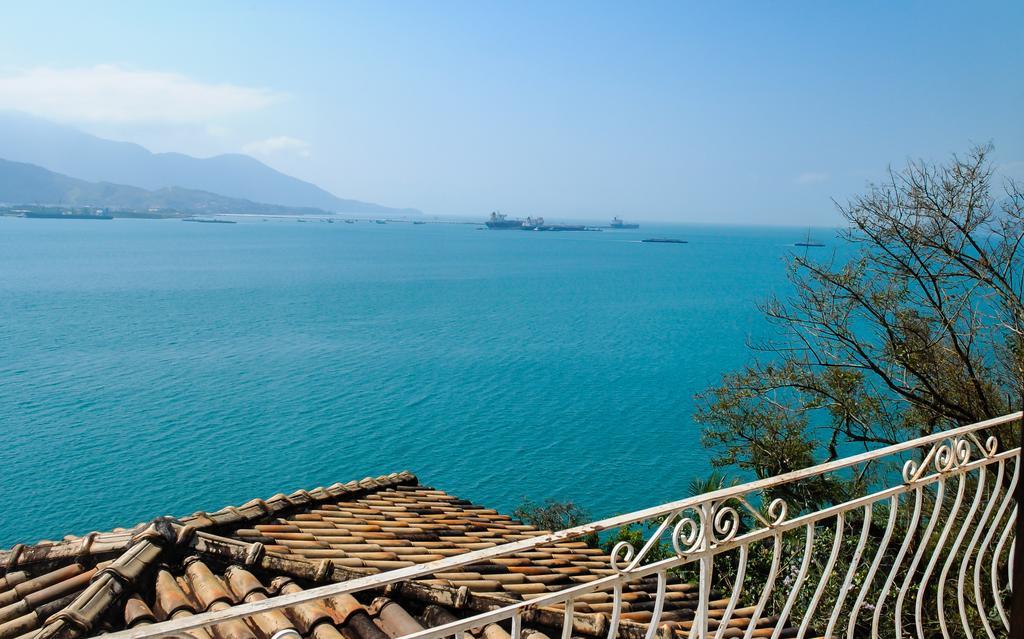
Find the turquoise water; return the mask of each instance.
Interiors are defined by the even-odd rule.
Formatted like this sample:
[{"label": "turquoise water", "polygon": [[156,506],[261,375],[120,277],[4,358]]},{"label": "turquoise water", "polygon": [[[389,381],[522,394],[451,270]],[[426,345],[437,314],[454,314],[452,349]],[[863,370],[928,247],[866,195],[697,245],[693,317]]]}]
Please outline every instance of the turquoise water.
[{"label": "turquoise water", "polygon": [[[472,225],[342,224],[249,221],[235,225],[185,224],[178,221],[65,221],[0,218],[0,546],[135,523],[162,514],[186,514],[286,491],[409,469],[423,482],[507,512],[524,497],[574,499],[597,517],[682,497],[690,480],[709,469],[693,420],[693,395],[748,358],[744,340],[765,330],[755,302],[784,287],[784,258],[804,230],[691,226],[594,233],[482,232]],[[636,239],[663,235],[687,238],[687,245],[642,244]]]}]

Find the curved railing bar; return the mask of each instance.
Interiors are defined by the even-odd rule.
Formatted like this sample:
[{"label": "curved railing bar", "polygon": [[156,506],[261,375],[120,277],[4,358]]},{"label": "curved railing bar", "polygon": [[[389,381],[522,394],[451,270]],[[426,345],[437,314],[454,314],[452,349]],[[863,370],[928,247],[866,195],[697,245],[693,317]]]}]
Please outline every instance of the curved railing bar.
[{"label": "curved railing bar", "polygon": [[895,636],[903,638],[902,626],[903,604],[918,566],[927,549],[927,541],[931,536],[938,521],[945,495],[945,477],[940,477],[937,484],[933,507],[925,529],[921,536],[921,542],[913,556],[897,596],[894,616]]},{"label": "curved railing bar", "polygon": [[[941,570],[938,580],[938,589],[937,606],[939,613],[940,626],[943,637],[948,638],[949,634],[944,613],[944,605],[945,589],[949,572],[956,559],[962,543],[974,521],[974,517],[981,504],[986,485],[987,467],[983,466],[979,470],[976,490],[963,524],[953,543]],[[962,596],[964,592],[962,574],[958,584],[958,591]]]},{"label": "curved railing bar", "polygon": [[623,580],[616,580],[613,586],[613,595],[612,614],[607,636],[607,639],[615,639],[620,622],[621,614],[623,587]]},{"label": "curved railing bar", "polygon": [[836,515],[836,524],[832,549],[809,605],[798,631],[797,639],[803,639],[807,632],[817,607],[830,579],[840,552],[844,533],[845,517],[845,511]]},{"label": "curved railing bar", "polygon": [[[962,505],[966,484],[964,479],[967,474],[959,474],[958,479],[957,491],[953,505],[950,510],[945,516],[946,520],[922,576],[915,603],[915,624],[919,639],[925,639],[923,607],[925,598],[923,593],[927,592],[928,583],[939,560],[953,526],[957,521],[957,516]],[[939,607],[937,611],[944,639],[948,639],[945,629],[944,615],[941,606],[941,586],[939,592]],[[926,548],[927,543],[921,545]]]},{"label": "curved railing bar", "polygon": [[772,635],[772,639],[778,639],[780,638],[800,591],[807,576],[813,555],[812,551],[815,537],[815,525],[811,523],[806,525],[806,533],[805,546],[800,568],[796,579],[793,585],[789,596],[776,624],[774,631]]},{"label": "curved railing bar", "polygon": [[755,610],[751,616],[744,635],[744,639],[750,639],[762,614],[773,589],[777,577],[779,565],[781,560],[782,546],[782,531],[772,531],[774,537],[773,544],[772,561],[769,570],[769,574],[761,595],[756,606]]},{"label": "curved railing bar", "polygon": [[893,494],[890,498],[890,509],[885,531],[883,538],[868,571],[851,612],[847,627],[847,635],[849,639],[855,638],[856,622],[869,591],[875,575],[888,547],[894,529],[894,525],[898,512],[898,494]]},{"label": "curved railing bar", "polygon": [[[978,547],[978,542],[986,528],[993,510],[998,502],[1002,489],[1006,463],[1001,461],[998,465],[996,477],[988,497],[986,506],[964,553],[959,572],[958,587],[961,595],[958,599],[958,609],[961,619],[961,623],[967,639],[973,639],[974,635],[967,609],[968,593],[966,586],[967,570],[975,551]],[[979,616],[984,617],[983,603],[980,596],[980,585],[976,574],[974,581],[973,593],[975,598],[975,608]],[[990,639],[995,639],[990,629],[987,629]]]},{"label": "curved railing bar", "polygon": [[[1014,466],[1014,472],[1006,493],[985,536],[976,559],[974,569],[974,591],[978,603],[979,615],[988,636],[992,639],[996,636],[988,620],[988,615],[984,614],[983,599],[981,591],[982,577],[982,567],[984,563],[984,557],[991,544],[1000,522],[1008,506],[1013,500],[1016,486],[1020,476],[1021,464],[1018,456],[1017,462]],[[993,589],[993,597],[998,600],[998,592]]]},{"label": "curved railing bar", "polygon": [[722,639],[728,624],[739,600],[745,578],[749,551],[749,545],[743,545],[739,547],[739,566],[735,577],[735,581],[730,598],[714,639]]},{"label": "curved railing bar", "polygon": [[923,500],[923,486],[918,486],[915,490],[914,507],[910,522],[907,528],[907,533],[893,563],[893,567],[886,579],[876,601],[872,621],[872,631],[874,635],[878,635],[881,616],[882,611],[889,592],[897,576],[897,570],[902,564],[904,558],[913,541],[922,510]]},{"label": "curved railing bar", "polygon": [[647,632],[644,639],[654,639],[658,631],[658,627],[664,608],[668,576],[666,571],[657,572],[657,586],[655,604],[655,609],[652,615]]},{"label": "curved railing bar", "polygon": [[1015,548],[1017,540],[1016,537],[1012,541],[1010,547],[1008,561],[1008,582],[1012,593],[1014,585],[1013,577],[1014,571]]},{"label": "curved railing bar", "polygon": [[873,508],[873,503],[864,505],[864,513],[860,537],[849,566],[836,603],[824,636],[832,638],[834,629],[837,624],[846,599],[852,587],[868,537],[872,522]]},{"label": "curved railing bar", "polygon": [[1010,514],[993,553],[991,570],[993,591],[997,611],[1003,624],[1007,631],[1009,630],[1009,622],[999,594],[1001,589],[999,585],[999,559],[1002,554],[1002,550],[1008,538],[1009,534],[1014,528],[1018,510],[1016,504]]}]

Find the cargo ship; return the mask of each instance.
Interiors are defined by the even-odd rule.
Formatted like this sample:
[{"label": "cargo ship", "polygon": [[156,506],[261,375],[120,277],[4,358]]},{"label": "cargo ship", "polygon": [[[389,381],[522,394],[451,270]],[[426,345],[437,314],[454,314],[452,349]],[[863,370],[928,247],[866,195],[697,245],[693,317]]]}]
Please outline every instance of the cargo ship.
[{"label": "cargo ship", "polygon": [[583,225],[557,224],[547,224],[543,217],[529,217],[525,220],[517,219],[509,219],[504,215],[498,212],[492,212],[490,217],[484,224],[489,229],[504,230],[547,231],[580,231],[601,230]]},{"label": "cargo ship", "polygon": [[485,222],[486,228],[494,230],[522,230],[525,226],[523,220],[509,220],[505,215],[496,211],[491,213],[490,218]]},{"label": "cargo ship", "polygon": [[660,243],[681,244],[685,244],[688,242],[685,240],[670,238],[649,238],[641,240],[641,242],[646,243]]},{"label": "cargo ship", "polygon": [[615,229],[638,229],[640,224],[632,223],[626,223],[620,218],[616,216],[610,224],[610,228]]}]

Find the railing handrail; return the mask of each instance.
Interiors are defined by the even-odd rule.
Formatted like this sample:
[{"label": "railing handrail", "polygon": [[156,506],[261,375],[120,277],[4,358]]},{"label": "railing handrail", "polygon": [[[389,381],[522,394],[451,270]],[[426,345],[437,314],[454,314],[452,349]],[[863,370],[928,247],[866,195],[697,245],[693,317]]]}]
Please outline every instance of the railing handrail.
[{"label": "railing handrail", "polygon": [[274,610],[345,594],[351,594],[419,578],[545,545],[567,541],[591,534],[680,512],[701,504],[714,503],[754,492],[837,471],[971,433],[1020,420],[1023,412],[1019,411],[995,418],[934,433],[903,442],[779,475],[732,486],[652,507],[612,517],[550,533],[424,563],[365,576],[225,608],[104,635],[104,639],[139,639],[166,636]]},{"label": "railing handrail", "polygon": [[[911,490],[915,487],[935,483],[941,478],[941,473],[933,473],[906,485],[887,489],[855,499],[840,506],[836,506],[798,517],[774,528],[738,537],[713,549],[708,549],[662,559],[640,566],[633,570],[620,572],[592,581],[545,594],[529,600],[513,602],[506,606],[475,615],[470,618],[457,620],[438,626],[425,629],[405,636],[400,639],[435,639],[454,636],[459,632],[505,619],[530,609],[562,603],[579,595],[601,590],[616,584],[622,584],[664,572],[680,565],[694,563],[703,556],[725,552],[732,548],[801,527],[835,517],[839,512],[848,511]],[[1005,461],[1021,452],[1016,448],[990,457],[971,462],[964,468],[973,469]]]}]

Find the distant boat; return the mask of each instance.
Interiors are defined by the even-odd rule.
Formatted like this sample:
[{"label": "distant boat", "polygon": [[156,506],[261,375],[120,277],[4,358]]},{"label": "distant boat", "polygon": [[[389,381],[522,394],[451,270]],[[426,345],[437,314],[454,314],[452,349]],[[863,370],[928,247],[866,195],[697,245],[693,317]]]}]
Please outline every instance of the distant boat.
[{"label": "distant boat", "polygon": [[618,217],[616,215],[610,225],[610,228],[615,229],[638,229],[640,224],[630,223],[626,223]]},{"label": "distant boat", "polygon": [[538,231],[577,231],[600,230],[598,229],[590,229],[583,225],[572,225],[556,224],[554,225],[545,225],[534,227],[533,230]]},{"label": "distant boat", "polygon": [[804,247],[824,247],[826,244],[811,241],[811,236],[810,229],[808,229],[806,240],[802,242],[795,243],[795,246]]},{"label": "distant boat", "polygon": [[352,224],[355,223],[355,220],[350,219],[346,219],[345,218],[344,223],[348,224]]},{"label": "distant boat", "polygon": [[413,221],[413,224],[416,225],[422,225],[427,223],[423,221],[422,221]]},{"label": "distant boat", "polygon": [[183,219],[184,222],[206,223],[217,224],[236,224],[237,222],[232,220],[228,220],[212,218],[201,218],[192,217]]},{"label": "distant boat", "polygon": [[648,243],[661,243],[682,244],[686,244],[687,241],[678,239],[668,238],[648,238],[641,240],[641,242]]},{"label": "distant boat", "polygon": [[384,220],[375,220],[375,223],[378,224],[385,224],[388,223]]},{"label": "distant boat", "polygon": [[509,219],[504,215],[496,211],[491,213],[490,218],[485,222],[485,226],[489,229],[496,230],[515,230],[538,231],[577,231],[600,230],[582,225],[556,224],[550,224],[546,223],[543,217],[529,217],[525,220],[517,219]]},{"label": "distant boat", "polygon": [[542,231],[577,231],[600,230],[598,229],[592,229],[584,225],[552,224],[547,224],[543,217],[528,217],[521,227],[523,230]]},{"label": "distant boat", "polygon": [[585,230],[585,226],[573,225],[559,225],[547,224],[543,217],[534,218],[528,217],[524,227],[529,230],[540,231],[562,231],[566,230],[579,231]]},{"label": "distant boat", "polygon": [[507,219],[507,216],[496,211],[491,213],[489,220],[485,221],[485,225],[488,229],[497,230],[520,230],[525,227],[525,223],[521,220],[513,220]]}]

